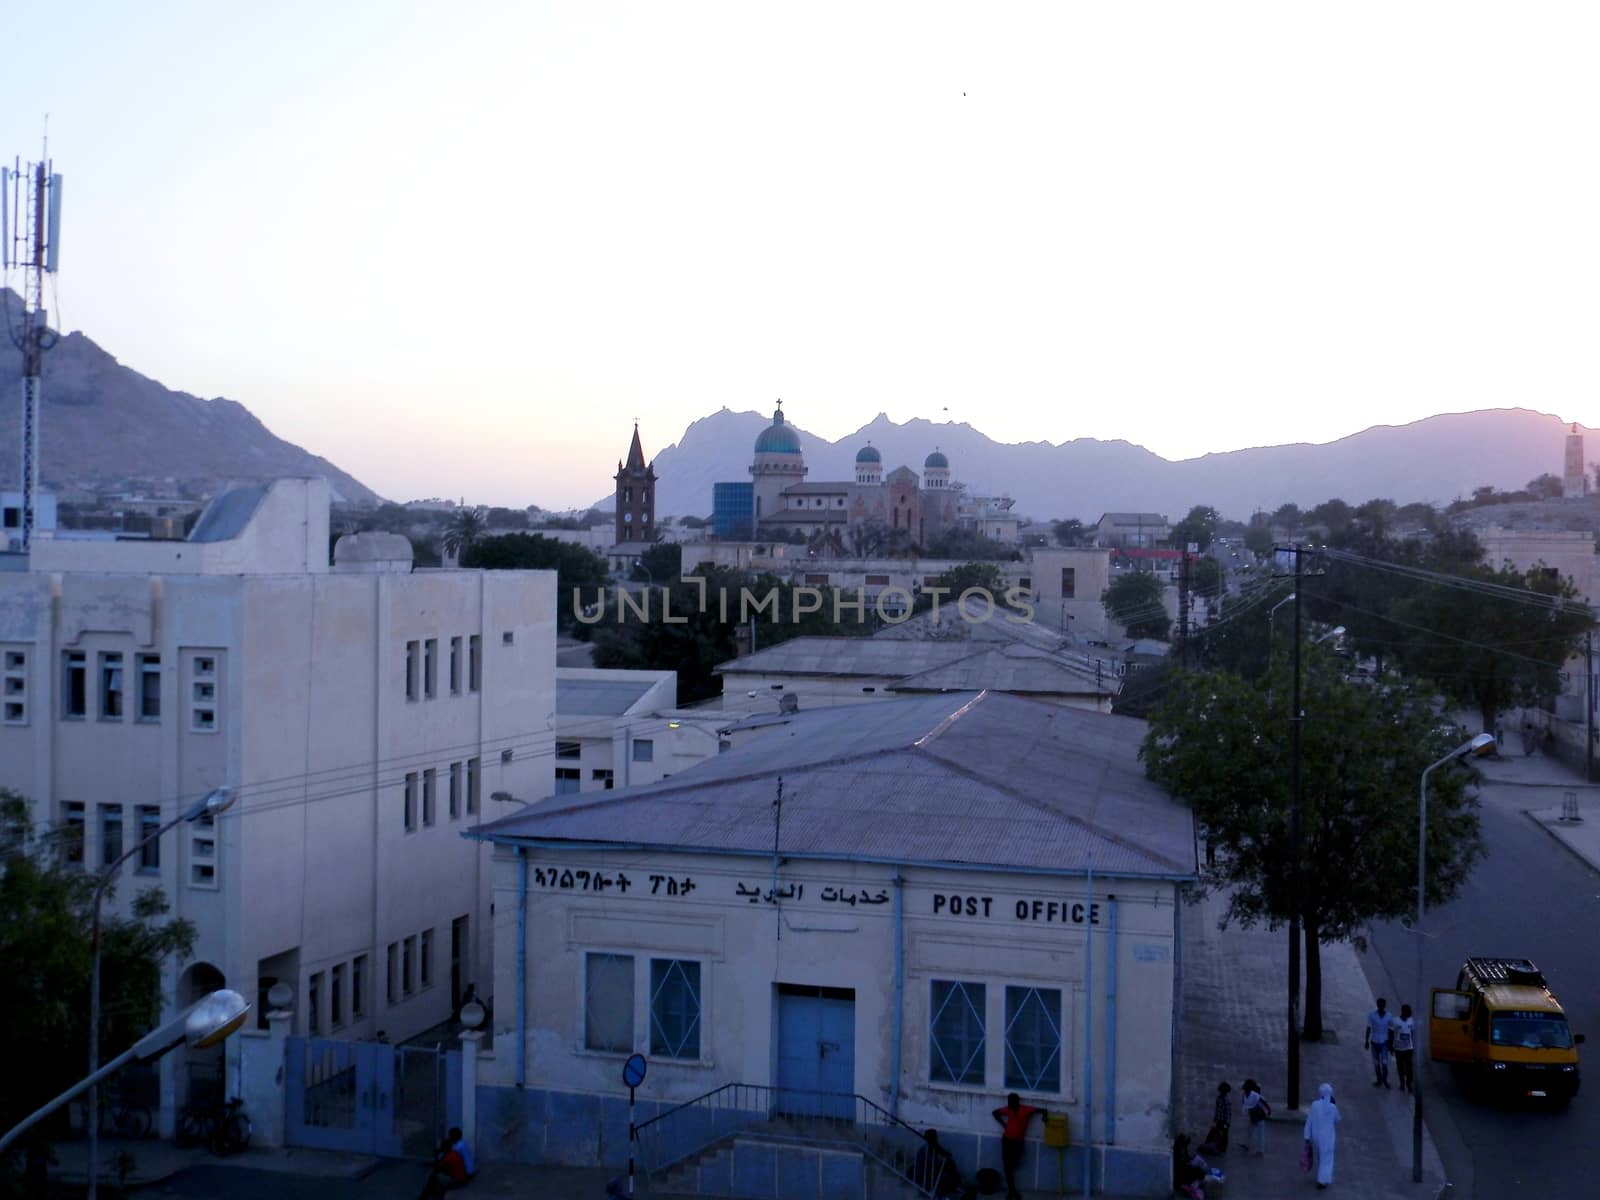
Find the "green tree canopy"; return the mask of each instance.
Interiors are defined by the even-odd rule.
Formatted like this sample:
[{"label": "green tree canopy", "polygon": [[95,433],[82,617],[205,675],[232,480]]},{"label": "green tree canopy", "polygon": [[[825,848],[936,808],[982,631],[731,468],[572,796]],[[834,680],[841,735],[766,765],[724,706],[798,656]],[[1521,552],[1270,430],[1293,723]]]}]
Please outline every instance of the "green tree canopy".
[{"label": "green tree canopy", "polygon": [[1221,564],[1214,558],[1207,556],[1201,556],[1190,563],[1189,583],[1190,589],[1195,595],[1208,599],[1212,599],[1219,595],[1225,583],[1225,576]]},{"label": "green tree canopy", "polygon": [[[1228,917],[1247,926],[1262,921],[1273,929],[1289,919],[1291,886],[1298,877],[1306,942],[1306,1037],[1321,1037],[1320,944],[1349,939],[1361,947],[1363,927],[1374,921],[1398,919],[1415,910],[1417,791],[1422,771],[1465,740],[1464,731],[1439,723],[1429,693],[1400,683],[1375,686],[1346,680],[1340,661],[1323,646],[1303,650],[1302,835],[1299,860],[1292,859],[1289,840],[1292,776],[1290,717],[1292,690],[1288,654],[1278,653],[1263,683],[1220,672],[1176,675],[1164,700],[1155,708],[1141,753],[1150,778],[1189,805],[1218,853],[1205,871],[1206,885],[1231,889]],[[1427,890],[1430,907],[1456,894],[1482,850],[1476,803],[1466,792],[1467,768],[1436,770],[1429,780]]]},{"label": "green tree canopy", "polygon": [[665,584],[680,577],[682,573],[682,548],[675,543],[657,543],[640,555],[640,563],[635,565],[630,577],[634,580]]},{"label": "green tree canopy", "polygon": [[[89,1038],[90,902],[96,876],[65,861],[63,835],[41,835],[32,827],[24,797],[0,788],[0,962],[8,965],[0,973],[0,1060],[5,1063],[6,1085],[0,1089],[0,1128],[8,1128],[83,1077]],[[161,968],[167,957],[185,958],[192,949],[196,932],[188,921],[166,918],[168,903],[158,886],[135,893],[127,915],[102,918],[102,1020],[100,1034],[102,1062],[122,1052],[157,1023],[161,1010]]]},{"label": "green tree canopy", "polygon": [[462,507],[452,514],[441,542],[442,549],[448,554],[463,555],[483,536],[487,526],[484,510],[473,507]]},{"label": "green tree canopy", "polygon": [[1170,632],[1171,620],[1163,604],[1163,583],[1152,573],[1128,569],[1118,574],[1101,596],[1107,616],[1125,627],[1129,637],[1165,640]]},{"label": "green tree canopy", "polygon": [[1011,561],[1020,557],[1014,547],[971,530],[955,529],[944,532],[926,547],[928,557],[940,559],[955,559],[997,561]]},{"label": "green tree canopy", "polygon": [[575,588],[581,605],[592,605],[609,577],[604,560],[588,549],[530,533],[517,533],[479,538],[461,553],[462,567],[496,570],[527,569],[555,570],[557,577],[557,627],[566,631],[575,625]]},{"label": "green tree canopy", "polygon": [[1090,536],[1089,531],[1081,520],[1073,518],[1054,520],[1052,530],[1057,543],[1063,547],[1076,547],[1086,544]]},{"label": "green tree canopy", "polygon": [[1213,541],[1220,518],[1214,507],[1202,505],[1193,506],[1188,514],[1172,527],[1170,540],[1174,548],[1182,550],[1193,543],[1199,552],[1204,553]]}]

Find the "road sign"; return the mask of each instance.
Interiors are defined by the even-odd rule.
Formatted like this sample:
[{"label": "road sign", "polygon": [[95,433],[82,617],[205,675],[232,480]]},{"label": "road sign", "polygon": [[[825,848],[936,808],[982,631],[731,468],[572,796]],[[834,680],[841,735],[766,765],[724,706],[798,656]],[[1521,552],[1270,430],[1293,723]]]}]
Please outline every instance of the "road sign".
[{"label": "road sign", "polygon": [[645,1077],[647,1068],[647,1061],[642,1054],[635,1053],[626,1060],[623,1067],[623,1082],[629,1089],[639,1087]]}]

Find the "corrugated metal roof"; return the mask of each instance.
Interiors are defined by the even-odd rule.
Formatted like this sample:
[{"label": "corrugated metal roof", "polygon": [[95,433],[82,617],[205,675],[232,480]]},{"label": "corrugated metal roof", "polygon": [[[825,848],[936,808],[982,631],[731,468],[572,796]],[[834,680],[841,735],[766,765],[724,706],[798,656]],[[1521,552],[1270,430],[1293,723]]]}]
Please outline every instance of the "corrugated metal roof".
[{"label": "corrugated metal roof", "polygon": [[1115,692],[1114,682],[1097,682],[1093,671],[1076,667],[1044,653],[1017,646],[1014,650],[986,649],[962,659],[900,680],[889,686],[897,692],[938,691],[973,691],[990,690],[1015,693],[1089,695]]},{"label": "corrugated metal roof", "polygon": [[978,649],[965,640],[894,641],[871,638],[828,637],[800,637],[718,665],[715,669],[722,674],[762,674],[857,675],[901,677],[926,671],[976,653]]},{"label": "corrugated metal roof", "polygon": [[558,716],[621,716],[654,685],[648,682],[571,679],[557,679],[556,712]]},{"label": "corrugated metal roof", "polygon": [[197,522],[187,540],[194,543],[229,541],[240,535],[270,486],[262,484],[230,488],[212,499]]},{"label": "corrugated metal roof", "polygon": [[1077,872],[1091,866],[1099,874],[1189,875],[1196,868],[1191,814],[1146,779],[1136,756],[1146,726],[1138,720],[1049,705],[996,692],[908,699],[803,712],[778,729],[663,782],[574,802],[542,804],[473,831],[490,840],[635,845],[668,850],[771,854],[774,831],[773,802],[780,777],[784,787],[781,845],[783,854]]}]

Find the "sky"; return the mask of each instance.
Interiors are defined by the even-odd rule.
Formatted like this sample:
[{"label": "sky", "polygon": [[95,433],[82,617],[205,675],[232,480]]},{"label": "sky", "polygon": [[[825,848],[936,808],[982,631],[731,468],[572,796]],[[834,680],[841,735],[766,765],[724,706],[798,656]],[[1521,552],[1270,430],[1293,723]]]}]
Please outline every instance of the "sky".
[{"label": "sky", "polygon": [[1127,438],[1171,459],[1255,445],[1319,440],[1450,411],[1521,405],[1600,425],[1600,158],[1594,152],[1600,7],[1592,4],[974,3],[425,3],[277,0],[272,5],[58,0],[9,10],[0,153],[37,159],[48,112],[49,152],[66,185],[54,318],[170,388],[242,401],[277,434],[326,456],[389,498],[449,495],[495,504],[585,505],[606,490],[637,415],[650,454],[720,407],[769,411],[777,396],[800,427],[836,440],[874,417],[966,421],[999,441]]}]

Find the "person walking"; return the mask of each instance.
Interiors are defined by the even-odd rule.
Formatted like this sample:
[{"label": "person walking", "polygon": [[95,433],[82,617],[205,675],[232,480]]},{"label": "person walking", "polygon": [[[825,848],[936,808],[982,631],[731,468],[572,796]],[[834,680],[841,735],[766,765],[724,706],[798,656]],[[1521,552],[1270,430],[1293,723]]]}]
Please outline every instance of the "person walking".
[{"label": "person walking", "polygon": [[1398,1018],[1394,1019],[1391,1028],[1391,1042],[1399,1085],[1402,1091],[1414,1093],[1415,1022],[1410,1004],[1402,1004]]},{"label": "person walking", "polygon": [[1243,1098],[1242,1107],[1246,1114],[1248,1123],[1247,1140],[1241,1147],[1247,1156],[1252,1151],[1261,1156],[1265,1156],[1265,1136],[1267,1120],[1271,1112],[1270,1106],[1261,1094],[1260,1086],[1253,1078],[1245,1080],[1242,1086]]},{"label": "person walking", "polygon": [[1228,1150],[1231,1122],[1231,1085],[1225,1080],[1218,1084],[1212,1125],[1199,1149],[1202,1154],[1221,1155]]},{"label": "person walking", "polygon": [[1318,1099],[1310,1106],[1304,1127],[1303,1135],[1315,1167],[1317,1188],[1324,1189],[1332,1183],[1335,1159],[1336,1127],[1341,1118],[1333,1098],[1333,1090],[1331,1084],[1323,1083],[1318,1090]]},{"label": "person walking", "polygon": [[1023,1157],[1029,1125],[1033,1116],[1046,1116],[1044,1109],[1022,1104],[1019,1094],[1012,1092],[1008,1096],[1006,1105],[993,1110],[993,1116],[1002,1127],[1001,1144],[1001,1157],[1008,1200],[1021,1200],[1021,1194],[1016,1184],[1015,1175]]},{"label": "person walking", "polygon": [[1364,1045],[1370,1051],[1375,1075],[1373,1086],[1389,1088],[1388,1076],[1389,1054],[1393,1017],[1387,1010],[1385,997],[1378,997],[1374,1010],[1368,1014]]}]

